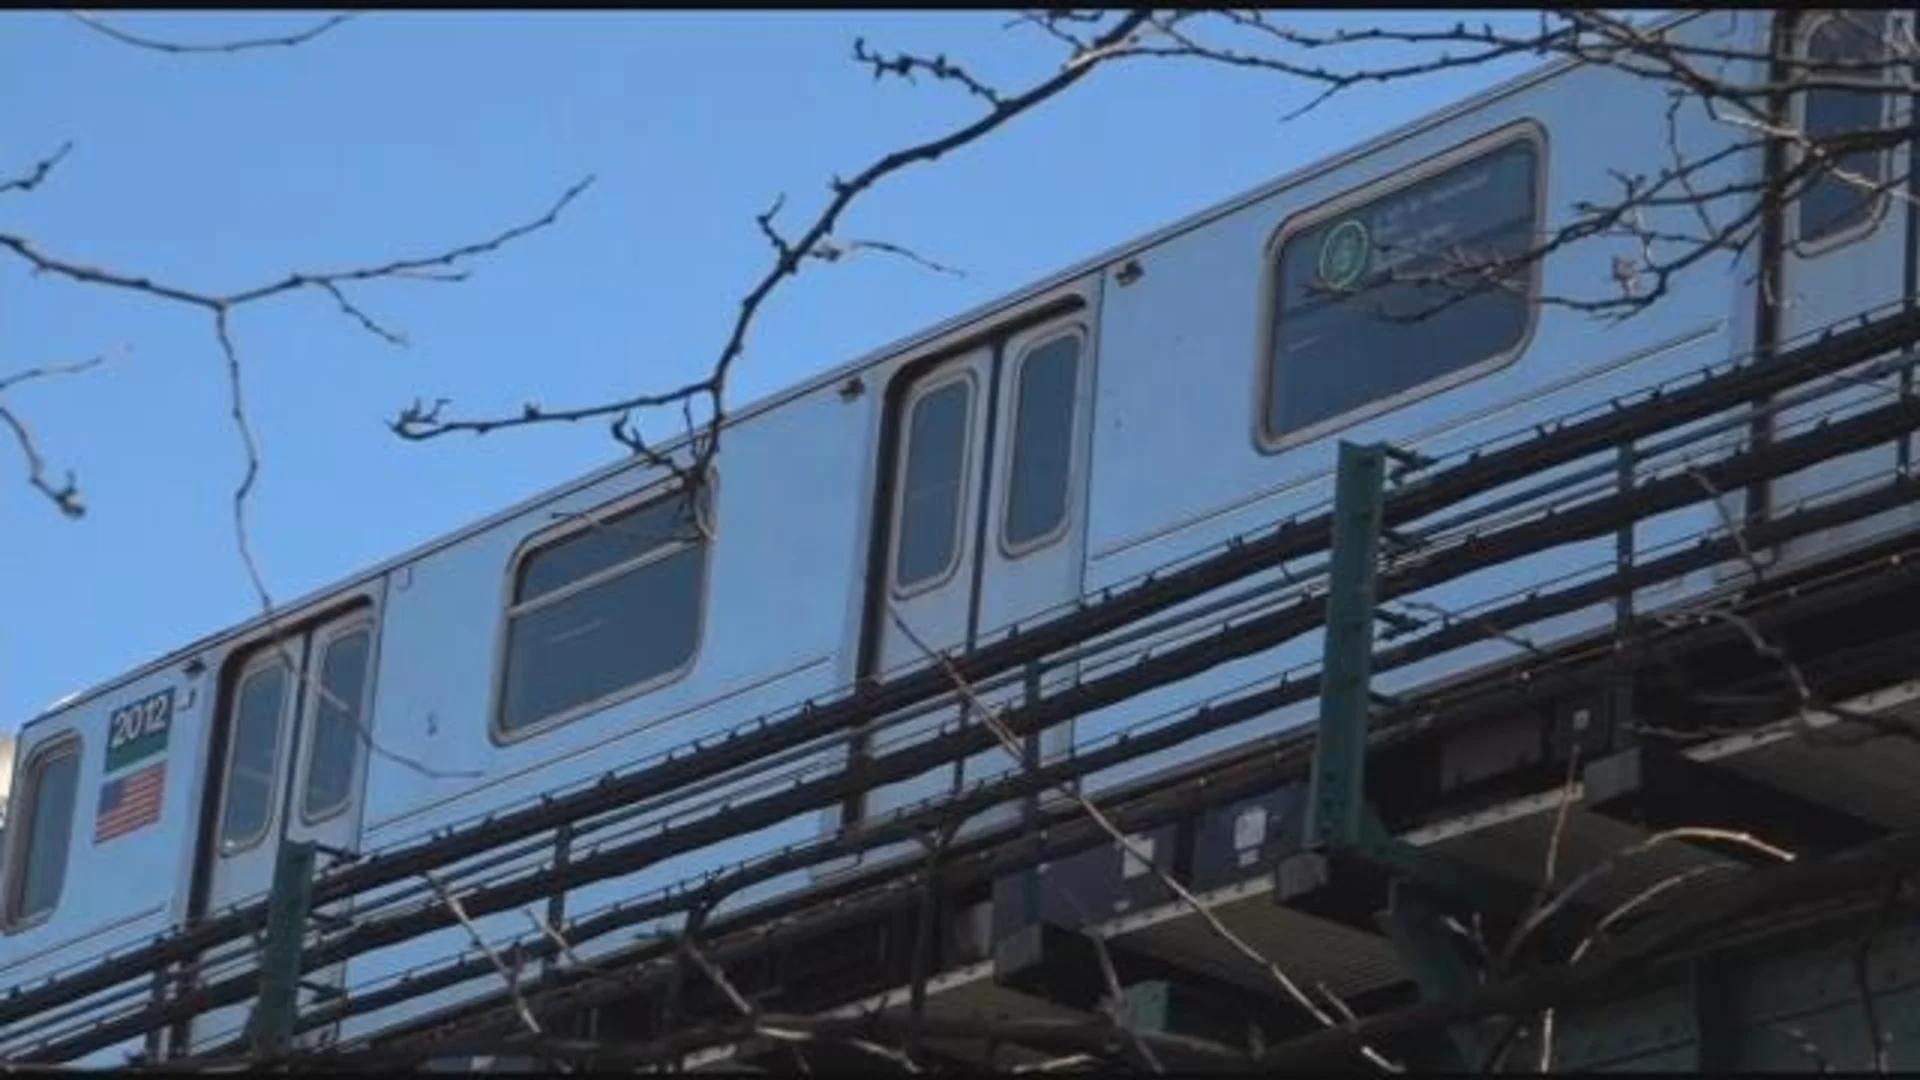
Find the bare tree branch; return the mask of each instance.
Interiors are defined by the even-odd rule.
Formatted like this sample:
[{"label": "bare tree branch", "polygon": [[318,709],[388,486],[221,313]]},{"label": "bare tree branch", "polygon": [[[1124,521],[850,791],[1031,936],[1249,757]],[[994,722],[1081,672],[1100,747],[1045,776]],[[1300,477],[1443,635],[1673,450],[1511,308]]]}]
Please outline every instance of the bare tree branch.
[{"label": "bare tree branch", "polygon": [[[245,403],[242,359],[233,334],[231,315],[243,306],[304,289],[322,291],[363,328],[392,344],[404,344],[404,338],[372,320],[345,295],[342,285],[388,279],[452,282],[464,278],[463,264],[549,226],[594,180],[589,176],[570,187],[538,218],[502,230],[487,238],[423,256],[404,257],[376,265],[331,271],[291,273],[279,280],[227,292],[199,290],[49,254],[22,234],[0,233],[0,248],[10,251],[38,273],[50,274],[79,284],[143,294],[208,311],[225,370],[230,417],[242,448],[244,470],[231,498],[236,549],[260,606],[272,620],[273,600],[253,546],[248,520],[249,502],[261,469],[259,447]],[[44,463],[25,423],[12,411],[0,405],[0,422],[12,430],[28,462],[29,480],[65,514],[78,517],[83,510],[72,476],[58,487],[46,479]],[[480,774],[472,770],[441,770],[376,742],[354,705],[335,701],[336,707],[353,719],[357,735],[370,751],[431,779],[470,778]],[[285,650],[283,629],[274,621],[272,640],[288,670],[317,688],[318,682]],[[0,391],[33,377],[62,372],[58,369],[34,369],[0,381]]]},{"label": "bare tree branch", "polygon": [[10,250],[39,273],[51,274],[80,283],[148,294],[154,297],[193,306],[217,313],[306,288],[327,289],[381,279],[449,281],[460,279],[428,275],[421,272],[453,268],[457,264],[493,252],[525,236],[551,226],[565,209],[595,181],[591,174],[569,187],[541,216],[506,229],[487,238],[427,255],[398,258],[381,264],[330,271],[295,271],[278,280],[223,293],[197,290],[47,254],[22,235],[0,231],[0,249]]},{"label": "bare tree branch", "polygon": [[853,47],[853,59],[870,67],[876,82],[889,74],[913,82],[916,73],[925,73],[940,81],[953,82],[963,87],[972,95],[980,98],[997,110],[1004,104],[1000,94],[989,85],[973,76],[960,65],[950,62],[943,53],[930,59],[905,53],[887,56],[869,49],[863,37],[856,37]]},{"label": "bare tree branch", "polygon": [[51,154],[39,160],[25,172],[15,177],[0,181],[0,195],[12,191],[30,192],[44,182],[51,172],[70,152],[73,144],[70,140],[64,142]]},{"label": "bare tree branch", "polygon": [[[1442,53],[1438,58],[1399,65],[1357,68],[1345,72],[1220,45],[1210,45],[1177,28],[1175,16],[1163,16],[1153,19],[1153,28],[1172,45],[1135,45],[1114,51],[1115,57],[1199,60],[1232,67],[1258,70],[1323,86],[1320,94],[1282,117],[1287,122],[1312,112],[1338,94],[1361,84],[1394,82],[1456,68],[1476,67],[1513,55],[1535,55],[1569,32],[1565,28],[1530,39],[1504,39],[1488,28],[1470,30],[1463,25],[1445,34],[1394,32],[1379,29],[1341,34],[1336,42],[1344,46],[1373,41],[1474,43],[1484,47],[1460,57]],[[1257,30],[1288,45],[1319,49],[1336,41],[1277,26],[1260,10],[1230,11],[1217,12],[1235,28]]]},{"label": "bare tree branch", "polygon": [[[546,212],[531,221],[505,229],[488,238],[423,256],[406,257],[371,266],[320,272],[294,272],[276,281],[222,293],[197,290],[45,253],[24,235],[0,232],[0,247],[26,262],[33,270],[82,284],[137,293],[206,310],[212,316],[214,333],[226,366],[231,417],[241,441],[245,461],[242,478],[232,495],[236,545],[263,610],[271,610],[272,598],[251,547],[246,520],[247,502],[261,468],[257,442],[248,422],[241,382],[241,360],[233,339],[230,315],[243,306],[302,289],[322,290],[366,329],[391,343],[401,343],[399,336],[375,323],[347,299],[341,286],[389,278],[429,280],[455,280],[433,272],[458,269],[458,264],[492,252],[524,236],[552,225],[567,206],[593,182],[591,175],[568,188]],[[57,488],[47,493],[68,513],[68,502]],[[31,446],[16,418],[8,418],[24,446]],[[39,461],[29,450],[30,464]]]},{"label": "bare tree branch", "polygon": [[79,10],[71,10],[67,14],[80,24],[97,33],[126,45],[171,54],[227,54],[262,49],[298,46],[324,34],[363,13],[358,11],[338,13],[303,30],[291,34],[208,43],[182,43],[140,35],[116,27],[94,14]]},{"label": "bare tree branch", "polygon": [[1876,1074],[1883,1076],[1889,1072],[1888,1046],[1891,1035],[1882,1022],[1872,989],[1870,963],[1873,944],[1899,901],[1905,880],[1903,875],[1896,875],[1889,881],[1885,891],[1885,897],[1853,951],[1852,966],[1855,985],[1865,1027],[1869,1038],[1871,1067]]},{"label": "bare tree branch", "polygon": [[[84,516],[85,508],[80,498],[74,474],[68,470],[62,483],[56,486],[47,477],[45,461],[28,426],[4,401],[0,399],[0,422],[11,430],[27,466],[27,482],[51,501],[60,512],[70,518]],[[96,357],[69,364],[46,365],[25,369],[0,379],[0,393],[34,380],[80,374],[104,363],[104,357]]]},{"label": "bare tree branch", "polygon": [[63,377],[82,373],[105,363],[105,357],[97,356],[78,362],[43,365],[25,369],[6,376],[0,376],[0,394],[16,386],[42,379]]},{"label": "bare tree branch", "polygon": [[504,982],[520,1021],[529,1032],[537,1036],[544,1035],[544,1030],[529,1008],[519,990],[519,967],[518,962],[510,969],[497,952],[485,939],[466,912],[458,897],[447,889],[435,873],[422,869],[421,873],[443,905],[454,915],[476,947],[486,955]]},{"label": "bare tree branch", "polygon": [[1795,1048],[1805,1055],[1819,1074],[1826,1075],[1833,1072],[1832,1064],[1818,1043],[1802,1028],[1796,1025],[1779,1025],[1771,1029],[1778,1032],[1794,1044]]},{"label": "bare tree branch", "polygon": [[904,246],[884,241],[859,239],[842,242],[828,238],[821,241],[814,250],[815,257],[830,262],[837,261],[855,252],[868,250],[897,256],[934,272],[961,278],[966,276],[964,271],[938,262],[923,256]]},{"label": "bare tree branch", "polygon": [[753,1019],[759,1010],[734,986],[721,969],[708,958],[690,935],[682,938],[681,946],[689,958],[702,972],[711,983],[724,994],[732,1006],[745,1018]]},{"label": "bare tree branch", "polygon": [[[730,331],[707,376],[665,392],[638,394],[599,404],[558,409],[529,406],[519,414],[483,419],[443,419],[440,404],[427,411],[415,406],[403,410],[390,427],[404,439],[424,440],[456,432],[484,434],[497,429],[538,424],[612,418],[616,439],[626,430],[626,417],[636,411],[701,398],[707,403],[707,419],[700,433],[688,443],[690,464],[683,464],[641,442],[621,439],[650,464],[676,469],[700,478],[719,449],[726,420],[725,394],[732,368],[745,353],[751,329],[766,300],[783,281],[798,274],[808,258],[821,258],[822,245],[835,235],[840,219],[857,198],[892,175],[916,165],[929,163],[979,140],[1075,85],[1095,68],[1110,47],[1130,41],[1134,33],[1148,21],[1150,11],[1136,10],[1126,13],[1055,74],[1016,94],[998,94],[985,115],[945,134],[882,155],[849,179],[833,179],[828,203],[796,239],[789,240],[774,230],[770,221],[783,204],[780,199],[756,220],[776,251],[774,263],[742,299]],[[909,64],[910,70],[934,70],[939,66],[930,60],[921,65]],[[949,63],[943,70],[958,71]]]},{"label": "bare tree branch", "polygon": [[598,966],[580,957],[567,937],[536,912],[524,907],[522,911],[537,930],[547,939],[553,943],[562,956],[566,958],[573,967],[588,971],[601,971]]},{"label": "bare tree branch", "polygon": [[[1580,941],[1569,956],[1568,964],[1577,964],[1596,943],[1619,921],[1664,894],[1705,875],[1738,869],[1730,864],[1712,864],[1691,868],[1666,877],[1639,891],[1605,914]],[[1557,1010],[1550,1008],[1542,1012],[1538,1052],[1537,1071],[1547,1073],[1552,1071],[1555,1042],[1555,1025]]]},{"label": "bare tree branch", "polygon": [[234,533],[238,552],[263,611],[272,610],[273,602],[263,574],[253,553],[246,515],[249,497],[257,478],[260,466],[258,447],[246,410],[242,379],[242,367],[231,333],[228,307],[215,308],[214,321],[215,333],[225,364],[229,397],[230,416],[241,443],[244,456],[243,475],[231,496]]},{"label": "bare tree branch", "polygon": [[1081,925],[1087,928],[1083,935],[1092,946],[1108,992],[1101,1004],[1101,1011],[1115,1028],[1127,1037],[1137,1056],[1153,1073],[1160,1074],[1166,1071],[1159,1058],[1131,1021],[1126,995],[1104,936],[1091,928],[1095,922],[1069,886],[1056,878],[1052,883],[1056,893],[1074,909]]},{"label": "bare tree branch", "polygon": [[38,450],[30,430],[22,420],[4,403],[0,403],[0,422],[10,429],[26,462],[29,484],[48,498],[61,513],[70,518],[82,517],[86,511],[80,499],[75,475],[69,470],[60,484],[56,485],[47,479],[45,461]]},{"label": "bare tree branch", "polygon": [[1516,953],[1524,940],[1596,881],[1617,869],[1622,862],[1642,855],[1661,845],[1682,840],[1722,843],[1747,849],[1783,862],[1794,861],[1793,853],[1743,831],[1699,826],[1684,826],[1658,832],[1617,852],[1591,867],[1520,923],[1507,947],[1509,953]]},{"label": "bare tree branch", "polygon": [[[1130,837],[1120,830],[1101,809],[1071,784],[1055,784],[1054,790],[1074,803],[1083,814],[1111,838],[1126,855],[1141,865],[1166,891],[1199,916],[1210,931],[1244,957],[1268,973],[1285,994],[1323,1027],[1337,1027],[1339,1022],[1315,1003],[1279,965],[1226,926],[1215,912],[1157,863]],[[886,606],[891,620],[927,658],[939,666],[967,706],[993,734],[1004,751],[1022,768],[1032,769],[1017,737],[1009,730],[997,712],[982,701],[944,653],[931,648],[890,603]],[[1398,1073],[1405,1069],[1370,1047],[1362,1050],[1368,1061],[1384,1071]]]},{"label": "bare tree branch", "polygon": [[[760,1023],[760,1010],[734,985],[721,968],[706,956],[696,940],[697,931],[704,919],[689,920],[687,930],[680,936],[679,949],[725,997],[742,1018],[755,1025],[755,1033],[790,1044],[807,1041],[811,1038],[804,1033],[784,1030]],[[797,1071],[804,1075],[812,1075],[812,1070],[805,1056],[797,1046],[788,1045]]]},{"label": "bare tree branch", "polygon": [[[1830,701],[1815,691],[1801,667],[1785,649],[1770,640],[1752,619],[1723,606],[1701,608],[1689,616],[1673,615],[1662,620],[1672,626],[1718,622],[1733,627],[1744,637],[1757,655],[1776,664],[1793,692],[1802,739],[1814,745],[1848,746],[1876,737],[1891,737],[1920,742],[1920,724],[1896,715],[1883,715],[1846,707]],[[1822,731],[1814,727],[1813,717],[1824,714],[1854,723],[1865,730],[1863,734],[1855,735]]]}]

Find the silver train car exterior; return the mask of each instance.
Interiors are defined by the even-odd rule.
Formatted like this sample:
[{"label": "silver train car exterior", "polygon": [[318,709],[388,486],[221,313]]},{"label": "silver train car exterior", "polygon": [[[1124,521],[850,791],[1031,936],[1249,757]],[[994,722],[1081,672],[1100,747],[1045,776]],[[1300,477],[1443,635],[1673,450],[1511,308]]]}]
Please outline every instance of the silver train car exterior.
[{"label": "silver train car exterior", "polygon": [[[1355,273],[1356,252],[1427,234],[1509,244],[1565,225],[1577,204],[1618,197],[1610,171],[1667,159],[1664,89],[1613,71],[1561,63],[1519,78],[738,413],[697,516],[660,471],[620,462],[280,610],[197,642],[58,705],[20,730],[6,851],[0,987],[30,983],[268,889],[280,841],[305,838],[341,851],[372,850],[596,777],[877,673],[926,662],[921,646],[958,647],[1328,500],[1337,440],[1382,440],[1437,457],[1913,294],[1913,209],[1885,197],[1810,235],[1790,213],[1776,304],[1759,295],[1752,266],[1720,253],[1674,281],[1672,293],[1630,320],[1609,323],[1539,298],[1603,293],[1627,241],[1590,240],[1550,254],[1526,282],[1413,324],[1365,318],[1318,301],[1310,281]],[[1011,766],[991,754],[872,790],[864,798],[568,893],[566,911],[580,913],[833,828],[846,814],[879,815]],[[1163,712],[1318,659],[1313,634],[1050,731],[1044,753],[1097,743]],[[1564,547],[1422,594],[1456,610],[1614,560],[1612,537]],[[358,988],[472,947],[457,926],[354,958],[318,980]],[[1089,787],[1120,783],[1313,718],[1309,701],[1089,778]],[[1892,466],[1891,447],[1835,460],[1776,483],[1771,498],[1786,504]],[[1508,657],[1519,646],[1496,639],[1381,675],[1386,691],[1444,680]],[[1767,39],[1764,11],[1681,18],[1667,32],[1754,48]],[[325,1036],[350,1039],[494,987],[487,979],[349,1020]],[[1716,510],[1699,506],[1641,523],[1632,542],[1644,552],[1713,527]],[[1915,517],[1905,509],[1776,551],[1782,560],[1830,550]],[[236,1035],[247,1013],[235,1005],[171,1034],[176,1048],[213,1046]],[[1697,110],[1682,110],[1677,136],[1697,156],[1741,136]],[[1612,614],[1599,604],[1528,628],[1545,644],[1603,626]],[[1648,590],[1646,605],[1670,604],[1723,583],[1723,568]],[[844,864],[769,881],[727,901],[739,906],[844,870]],[[777,765],[787,773],[832,767],[854,750],[835,742]],[[513,911],[478,920],[488,937],[524,933],[526,917]],[[1760,159],[1729,156],[1713,181],[1751,180]],[[895,746],[920,736],[938,717],[873,736]],[[1047,681],[1092,673],[1092,659],[1055,666]],[[138,1039],[92,1056],[108,1064],[147,1046]],[[698,793],[702,801],[759,782],[743,776]]]}]

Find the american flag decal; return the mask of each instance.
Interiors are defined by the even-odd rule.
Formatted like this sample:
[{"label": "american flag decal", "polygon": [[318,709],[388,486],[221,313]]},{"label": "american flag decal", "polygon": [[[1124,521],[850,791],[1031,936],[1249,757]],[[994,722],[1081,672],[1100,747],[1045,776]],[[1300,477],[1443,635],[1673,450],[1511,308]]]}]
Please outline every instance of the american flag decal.
[{"label": "american flag decal", "polygon": [[159,819],[164,791],[165,765],[162,761],[135,772],[107,781],[101,789],[96,818],[94,841],[96,845],[151,824]]}]

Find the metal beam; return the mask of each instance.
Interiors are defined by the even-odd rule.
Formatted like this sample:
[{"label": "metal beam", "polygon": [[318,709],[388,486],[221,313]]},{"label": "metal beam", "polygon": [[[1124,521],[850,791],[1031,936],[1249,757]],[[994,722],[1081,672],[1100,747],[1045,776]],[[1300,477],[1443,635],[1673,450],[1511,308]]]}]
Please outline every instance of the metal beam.
[{"label": "metal beam", "polygon": [[[1887,830],[1836,808],[1815,802],[1711,764],[1698,762],[1669,747],[1642,744],[1585,766],[1582,798],[1588,809],[1654,830],[1685,826],[1722,827],[1755,832],[1798,853],[1848,848],[1886,834]],[[1742,850],[1729,848],[1729,854],[1738,857]]]},{"label": "metal beam", "polygon": [[1273,999],[1176,961],[1138,951],[1118,937],[1094,942],[1090,932],[1042,922],[1026,925],[996,944],[993,956],[993,980],[997,984],[1076,1012],[1098,1015],[1113,996],[1113,984],[1107,980],[1100,952],[1102,943],[1121,991],[1120,1011],[1133,1030],[1211,1044],[1226,1052],[1255,1043],[1263,1045],[1299,1029],[1278,1027]]},{"label": "metal beam", "polygon": [[[1475,984],[1473,969],[1445,924],[1445,917],[1422,883],[1434,883],[1457,896],[1473,894],[1466,877],[1437,857],[1400,842],[1379,821],[1367,797],[1366,783],[1377,570],[1386,455],[1381,445],[1362,446],[1342,441],[1338,448],[1333,531],[1320,702],[1305,839],[1310,852],[1324,852],[1332,861],[1311,864],[1324,875],[1329,868],[1336,874],[1349,855],[1389,872],[1387,936],[1414,975],[1424,997],[1437,1000],[1463,997]],[[1458,1057],[1447,1064],[1462,1070],[1480,1060],[1478,1041],[1468,1030],[1450,1030]]]}]

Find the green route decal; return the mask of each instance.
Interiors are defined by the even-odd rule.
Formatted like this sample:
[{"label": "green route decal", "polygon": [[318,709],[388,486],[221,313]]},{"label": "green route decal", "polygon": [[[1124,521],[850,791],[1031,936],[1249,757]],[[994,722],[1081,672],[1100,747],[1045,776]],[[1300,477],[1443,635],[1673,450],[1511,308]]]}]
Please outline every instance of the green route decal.
[{"label": "green route decal", "polygon": [[1319,274],[1324,284],[1332,289],[1346,289],[1365,273],[1370,262],[1371,244],[1367,228],[1357,219],[1349,219],[1335,226],[1327,235],[1321,247],[1318,264]]},{"label": "green route decal", "polygon": [[170,730],[173,708],[173,688],[168,688],[113,710],[109,719],[109,734],[106,746],[105,772],[110,773],[165,750]]}]

